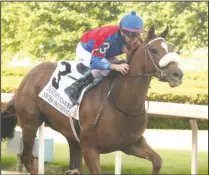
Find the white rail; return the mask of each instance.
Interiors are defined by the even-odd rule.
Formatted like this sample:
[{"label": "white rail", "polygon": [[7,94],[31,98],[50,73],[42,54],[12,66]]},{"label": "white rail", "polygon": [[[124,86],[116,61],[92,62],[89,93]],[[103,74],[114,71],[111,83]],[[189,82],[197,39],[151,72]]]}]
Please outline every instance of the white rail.
[{"label": "white rail", "polygon": [[[198,133],[198,127],[196,121],[196,119],[203,119],[208,120],[208,106],[206,105],[198,105],[180,104],[174,103],[156,102],[150,101],[149,104],[148,115],[152,115],[154,117],[169,117],[186,118],[190,119],[190,122],[192,130],[192,148],[191,169],[191,174],[197,174],[197,153],[198,147],[197,143]],[[40,141],[39,142],[39,169],[38,169],[40,174],[44,174],[44,124],[42,124],[39,129],[39,137]],[[115,158],[115,174],[121,174],[122,161],[121,156],[121,152],[117,150]],[[11,94],[1,93],[1,103],[5,103],[9,101],[13,95],[14,94]]]},{"label": "white rail", "polygon": [[44,121],[43,123],[39,128],[39,147],[38,151],[39,149],[38,164],[38,173],[40,174],[44,174],[44,149],[45,151],[44,144]]}]

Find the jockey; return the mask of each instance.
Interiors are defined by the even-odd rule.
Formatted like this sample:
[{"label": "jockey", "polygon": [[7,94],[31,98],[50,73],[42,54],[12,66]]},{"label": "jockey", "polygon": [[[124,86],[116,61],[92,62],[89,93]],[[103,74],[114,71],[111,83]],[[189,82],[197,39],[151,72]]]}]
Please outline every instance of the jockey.
[{"label": "jockey", "polygon": [[128,72],[129,68],[128,64],[124,63],[120,61],[115,57],[124,53],[128,51],[127,46],[132,45],[138,43],[138,38],[143,31],[144,26],[143,21],[141,17],[137,16],[135,11],[132,11],[131,13],[124,16],[121,20],[119,25],[113,25],[105,26],[98,28],[90,30],[83,34],[80,41],[77,46],[76,53],[77,58],[84,64],[91,67],[91,71],[87,73],[82,77],[76,81],[68,88],[68,92],[66,92],[69,96],[73,103],[76,103],[80,94],[83,89],[94,81],[94,79],[103,77],[108,75],[112,69],[121,72],[124,76]]}]

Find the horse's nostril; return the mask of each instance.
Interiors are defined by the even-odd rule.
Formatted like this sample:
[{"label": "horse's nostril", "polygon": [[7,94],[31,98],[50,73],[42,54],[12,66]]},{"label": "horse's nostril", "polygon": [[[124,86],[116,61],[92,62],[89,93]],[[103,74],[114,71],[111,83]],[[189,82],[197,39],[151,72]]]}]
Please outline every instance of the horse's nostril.
[{"label": "horse's nostril", "polygon": [[172,74],[174,77],[182,79],[181,78],[183,77],[183,73],[176,73],[176,72]]},{"label": "horse's nostril", "polygon": [[175,77],[179,77],[179,75],[180,74],[176,73],[171,74]]}]

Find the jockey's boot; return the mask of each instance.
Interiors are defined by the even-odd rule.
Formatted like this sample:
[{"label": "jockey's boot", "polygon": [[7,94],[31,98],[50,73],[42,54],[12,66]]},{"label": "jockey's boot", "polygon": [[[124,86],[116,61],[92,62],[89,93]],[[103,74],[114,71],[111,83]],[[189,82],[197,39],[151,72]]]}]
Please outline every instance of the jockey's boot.
[{"label": "jockey's boot", "polygon": [[71,86],[65,89],[65,93],[66,92],[73,103],[74,104],[76,104],[81,92],[82,92],[82,90],[94,81],[94,78],[90,70],[88,73],[87,73],[79,79],[74,82]]}]

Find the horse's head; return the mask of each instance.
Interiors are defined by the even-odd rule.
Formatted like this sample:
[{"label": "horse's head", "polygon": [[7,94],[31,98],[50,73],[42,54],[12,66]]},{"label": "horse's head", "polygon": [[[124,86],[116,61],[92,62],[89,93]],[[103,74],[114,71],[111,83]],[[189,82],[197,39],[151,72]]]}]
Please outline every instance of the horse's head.
[{"label": "horse's head", "polygon": [[166,44],[165,37],[167,36],[168,32],[168,27],[158,36],[156,36],[154,26],[152,26],[149,31],[148,34],[146,42],[146,50],[148,54],[147,57],[148,67],[151,72],[155,72],[154,75],[155,76],[161,81],[168,82],[171,87],[175,87],[181,84],[182,82],[183,75],[182,70],[178,67],[180,59],[179,55],[177,53],[173,52],[168,52],[168,45]]},{"label": "horse's head", "polygon": [[168,27],[158,36],[156,36],[154,26],[152,26],[149,31],[148,34],[146,41],[137,50],[133,57],[135,56],[135,60],[134,58],[132,64],[136,64],[139,60],[136,59],[140,59],[140,66],[141,70],[145,74],[157,77],[160,81],[164,82],[168,82],[171,87],[175,87],[181,84],[182,82],[183,75],[182,71],[179,67],[179,59],[180,59],[178,54],[173,52],[168,53],[168,46],[166,43],[165,38],[168,33]]}]

